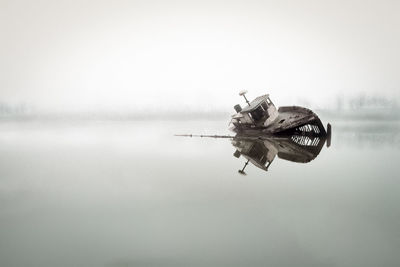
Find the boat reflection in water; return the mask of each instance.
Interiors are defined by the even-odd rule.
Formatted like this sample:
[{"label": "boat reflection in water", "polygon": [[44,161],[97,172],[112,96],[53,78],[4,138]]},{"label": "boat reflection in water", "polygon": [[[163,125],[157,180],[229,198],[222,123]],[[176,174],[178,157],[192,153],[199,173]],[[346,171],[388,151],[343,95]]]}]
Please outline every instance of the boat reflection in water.
[{"label": "boat reflection in water", "polygon": [[[303,135],[281,136],[283,137],[273,136],[265,137],[259,136],[255,137],[247,136],[242,136],[239,134],[232,138],[232,144],[236,149],[233,155],[238,158],[242,156],[247,160],[242,168],[238,172],[245,175],[245,169],[248,164],[251,163],[262,170],[267,171],[273,161],[277,157],[286,160],[299,163],[306,163],[311,161],[317,157],[326,141],[326,137],[322,136],[309,136]],[[326,145],[330,145],[329,139]]]},{"label": "boat reflection in water", "polygon": [[238,158],[242,155],[246,160],[243,168],[237,171],[241,174],[246,175],[245,169],[250,162],[257,167],[267,172],[271,164],[276,157],[286,160],[299,163],[307,163],[316,158],[322,149],[325,143],[329,148],[330,144],[331,135],[316,135],[304,134],[308,132],[295,132],[291,135],[252,135],[236,134],[235,136],[227,135],[202,135],[184,134],[174,135],[177,136],[211,138],[231,139],[231,143],[236,149],[233,155]]}]

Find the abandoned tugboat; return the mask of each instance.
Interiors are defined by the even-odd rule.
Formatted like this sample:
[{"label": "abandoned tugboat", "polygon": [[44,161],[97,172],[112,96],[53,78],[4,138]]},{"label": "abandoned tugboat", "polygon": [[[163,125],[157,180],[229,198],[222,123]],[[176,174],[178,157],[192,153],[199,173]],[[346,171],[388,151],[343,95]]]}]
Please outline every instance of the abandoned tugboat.
[{"label": "abandoned tugboat", "polygon": [[317,115],[307,108],[295,106],[288,106],[277,109],[270,99],[268,94],[260,96],[255,99],[251,102],[248,101],[245,95],[248,91],[241,91],[239,95],[243,96],[248,106],[242,109],[239,104],[235,105],[234,108],[237,113],[232,115],[231,124],[233,124],[232,131],[242,134],[257,135],[291,135],[298,134],[310,136],[330,136],[331,128],[330,124],[327,125],[327,131],[324,127]]},{"label": "abandoned tugboat", "polygon": [[260,96],[249,103],[245,95],[248,91],[242,91],[238,94],[243,96],[247,104],[244,109],[238,104],[233,107],[237,113],[233,115],[229,124],[232,125],[231,130],[237,134],[235,136],[227,135],[199,135],[185,134],[176,136],[200,137],[221,138],[229,138],[236,149],[234,156],[238,158],[242,156],[247,160],[243,168],[238,171],[241,174],[246,174],[244,171],[249,162],[261,169],[267,171],[272,162],[276,156],[285,160],[301,163],[307,163],[317,157],[325,143],[329,148],[331,141],[331,126],[328,122],[326,131],[318,116],[312,111],[303,107],[294,106],[280,107],[278,110],[270,99],[268,94]]}]

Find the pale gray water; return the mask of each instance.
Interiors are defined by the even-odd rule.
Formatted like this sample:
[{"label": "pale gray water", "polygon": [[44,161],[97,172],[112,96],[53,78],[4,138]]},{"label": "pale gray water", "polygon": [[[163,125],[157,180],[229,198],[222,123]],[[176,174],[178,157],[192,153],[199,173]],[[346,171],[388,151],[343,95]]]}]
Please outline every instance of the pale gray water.
[{"label": "pale gray water", "polygon": [[174,137],[175,133],[227,134],[227,121],[120,121],[116,122],[86,121],[28,122],[0,122],[0,266],[306,266],[400,266],[400,260],[400,163],[400,128],[398,122],[349,121],[331,122],[333,126],[332,147],[323,149],[318,157],[307,165],[275,159],[267,173],[249,164],[246,177],[237,173],[245,160],[233,157],[234,147],[226,140]]}]

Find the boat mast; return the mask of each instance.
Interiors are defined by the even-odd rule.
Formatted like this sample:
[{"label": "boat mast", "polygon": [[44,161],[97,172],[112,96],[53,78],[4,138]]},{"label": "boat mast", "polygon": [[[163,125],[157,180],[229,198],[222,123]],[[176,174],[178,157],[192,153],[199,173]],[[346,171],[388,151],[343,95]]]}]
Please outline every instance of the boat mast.
[{"label": "boat mast", "polygon": [[247,92],[247,90],[243,90],[239,92],[239,95],[244,97],[245,100],[248,105],[250,106],[250,102],[248,100],[245,95]]}]

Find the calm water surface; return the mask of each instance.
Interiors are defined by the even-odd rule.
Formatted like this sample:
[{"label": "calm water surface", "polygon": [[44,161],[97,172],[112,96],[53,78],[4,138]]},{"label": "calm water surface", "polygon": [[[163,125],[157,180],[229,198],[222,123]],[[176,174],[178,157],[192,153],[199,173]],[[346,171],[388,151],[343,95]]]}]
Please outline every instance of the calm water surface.
[{"label": "calm water surface", "polygon": [[236,171],[244,165],[245,159],[232,157],[235,150],[229,140],[175,137],[174,133],[229,134],[225,121],[132,121],[104,122],[100,121],[50,122],[0,122],[0,266],[308,266],[400,266],[400,138],[398,122],[348,121],[331,122],[333,126],[332,147],[323,148],[319,156],[308,164],[295,163],[275,158],[267,173],[251,165],[247,166],[247,176],[242,176]]}]

